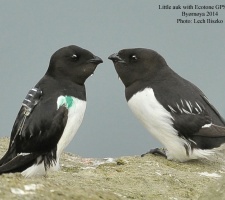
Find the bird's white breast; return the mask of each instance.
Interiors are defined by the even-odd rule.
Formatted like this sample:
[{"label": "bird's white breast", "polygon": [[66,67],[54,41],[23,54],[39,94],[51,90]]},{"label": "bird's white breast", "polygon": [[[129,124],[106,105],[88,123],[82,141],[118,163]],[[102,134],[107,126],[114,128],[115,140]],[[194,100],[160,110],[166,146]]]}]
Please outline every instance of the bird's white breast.
[{"label": "bird's white breast", "polygon": [[57,145],[57,158],[59,158],[59,157],[62,152],[68,145],[71,141],[75,135],[82,122],[86,108],[86,101],[80,100],[74,97],[68,97],[72,99],[66,100],[67,96],[60,96],[58,99],[57,103],[58,107],[61,106],[66,106],[68,109],[68,119],[63,133]]},{"label": "bird's white breast", "polygon": [[152,88],[147,88],[135,94],[131,98],[128,102],[128,105],[132,111],[136,116],[144,125],[151,134],[156,138],[165,146],[168,151],[167,158],[173,160],[181,161],[182,162],[191,159],[195,159],[198,157],[203,157],[200,152],[194,151],[189,153],[192,155],[187,156],[185,146],[191,150],[189,142],[183,138],[179,137],[177,131],[173,127],[172,115],[159,103],[155,96]]}]

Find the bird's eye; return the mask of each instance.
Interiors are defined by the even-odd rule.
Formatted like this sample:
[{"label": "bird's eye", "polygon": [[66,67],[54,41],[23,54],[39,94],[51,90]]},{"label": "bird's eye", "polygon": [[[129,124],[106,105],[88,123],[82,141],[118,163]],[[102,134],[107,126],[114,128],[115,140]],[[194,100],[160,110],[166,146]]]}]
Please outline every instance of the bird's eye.
[{"label": "bird's eye", "polygon": [[131,58],[131,60],[136,61],[138,59],[136,55],[132,55]]},{"label": "bird's eye", "polygon": [[70,57],[74,60],[78,60],[78,56],[75,54],[74,54]]}]

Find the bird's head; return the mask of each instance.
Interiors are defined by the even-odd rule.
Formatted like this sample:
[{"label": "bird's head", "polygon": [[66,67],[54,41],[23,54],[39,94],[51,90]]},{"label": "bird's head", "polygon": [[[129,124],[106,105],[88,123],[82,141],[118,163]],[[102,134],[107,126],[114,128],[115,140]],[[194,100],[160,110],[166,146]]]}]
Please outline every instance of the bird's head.
[{"label": "bird's head", "polygon": [[114,65],[119,77],[120,77],[125,86],[126,87],[127,87],[137,81],[141,81],[146,79],[148,80],[152,78],[154,78],[159,70],[164,67],[167,66],[166,62],[163,57],[156,52],[150,49],[138,48],[134,48],[132,49],[125,49],[121,50],[117,53],[110,55],[108,58],[113,61]]},{"label": "bird's head", "polygon": [[78,84],[83,85],[85,81],[89,76],[93,74],[98,64],[103,63],[102,59],[97,56],[93,55],[90,51],[87,50],[74,45],[64,47],[56,51],[51,57],[49,67],[46,73],[46,75],[52,76],[52,77],[60,79],[67,79],[72,81]]}]

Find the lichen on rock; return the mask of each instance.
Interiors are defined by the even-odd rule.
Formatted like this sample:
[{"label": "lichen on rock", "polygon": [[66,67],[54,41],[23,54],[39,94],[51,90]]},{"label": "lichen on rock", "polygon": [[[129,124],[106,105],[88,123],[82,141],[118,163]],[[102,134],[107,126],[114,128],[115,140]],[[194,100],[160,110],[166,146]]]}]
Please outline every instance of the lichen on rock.
[{"label": "lichen on rock", "polygon": [[[223,176],[225,170],[222,157],[218,156],[214,157],[213,161],[205,160],[199,160],[181,163],[170,161],[160,156],[148,155],[144,157],[136,156],[129,156],[118,158],[97,159],[93,158],[84,158],[68,153],[63,153],[61,161],[61,170],[56,172],[51,172],[45,177],[24,178],[20,173],[0,175],[1,184],[0,187],[0,199],[44,199],[70,199],[96,199],[111,200],[136,199],[141,200],[152,199],[156,200],[167,199],[177,199],[181,200],[186,199],[207,199],[209,196],[216,197],[215,191],[219,188],[220,196],[224,194],[224,187],[220,186],[225,182]],[[0,138],[0,157],[2,157],[8,146],[9,141],[8,138]]]}]

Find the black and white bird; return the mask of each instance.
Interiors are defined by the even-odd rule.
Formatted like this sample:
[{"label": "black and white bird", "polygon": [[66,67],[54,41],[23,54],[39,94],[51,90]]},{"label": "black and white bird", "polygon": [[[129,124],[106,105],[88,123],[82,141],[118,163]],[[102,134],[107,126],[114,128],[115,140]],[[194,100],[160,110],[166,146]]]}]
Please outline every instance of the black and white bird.
[{"label": "black and white bird", "polygon": [[183,162],[191,159],[208,158],[218,149],[222,148],[225,141],[225,121],[203,93],[203,92],[190,82],[181,77],[170,68],[163,57],[153,50],[141,48],[135,48],[133,49],[124,49],[110,56],[109,59],[113,61],[115,68],[125,87],[125,94],[128,105],[137,118],[141,121],[149,132],[165,146],[165,150],[159,148],[151,150],[147,153],[158,153],[168,158],[166,159]]},{"label": "black and white bird", "polygon": [[98,64],[103,63],[102,59],[94,55],[89,51],[74,45],[71,45],[58,50],[52,55],[48,69],[46,73],[40,81],[36,84],[34,88],[29,91],[23,102],[12,129],[9,146],[7,151],[0,161],[0,174],[12,172],[21,172],[25,177],[29,177],[39,175],[45,175],[48,170],[59,170],[59,161],[61,153],[70,142],[74,136],[81,124],[83,119],[86,107],[86,103],[85,80],[93,74]]}]

